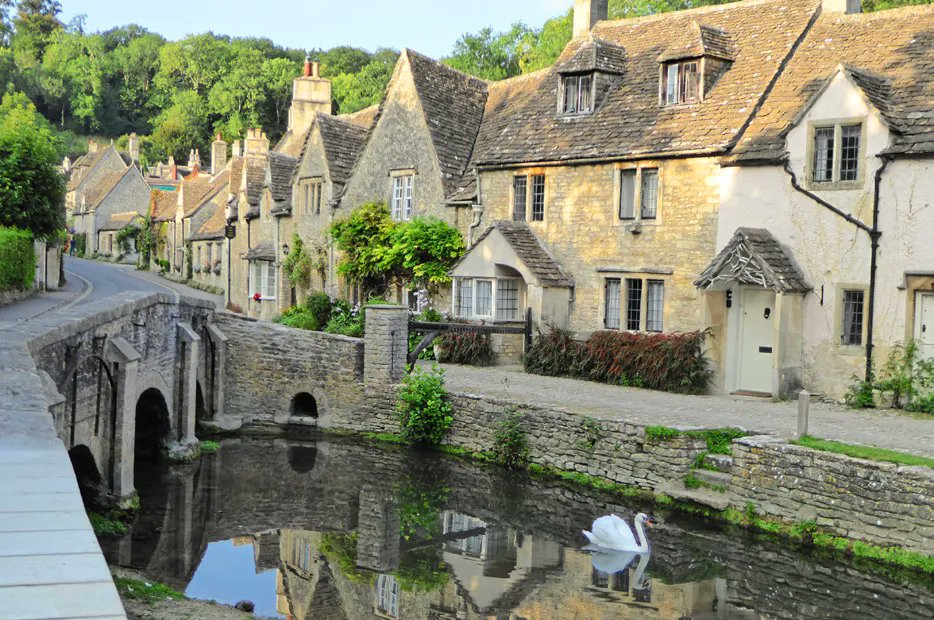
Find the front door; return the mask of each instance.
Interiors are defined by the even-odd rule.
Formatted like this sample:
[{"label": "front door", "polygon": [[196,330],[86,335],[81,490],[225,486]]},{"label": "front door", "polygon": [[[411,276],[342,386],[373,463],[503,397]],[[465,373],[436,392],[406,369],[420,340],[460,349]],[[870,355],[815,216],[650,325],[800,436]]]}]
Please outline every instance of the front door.
[{"label": "front door", "polygon": [[918,352],[921,359],[934,360],[934,294],[930,293],[919,293],[916,300],[915,311],[916,318],[915,325],[915,338],[919,344],[919,348]]},{"label": "front door", "polygon": [[743,294],[739,380],[739,390],[744,391],[772,394],[773,344],[773,322],[775,318],[775,293],[769,290],[757,289],[746,289]]}]

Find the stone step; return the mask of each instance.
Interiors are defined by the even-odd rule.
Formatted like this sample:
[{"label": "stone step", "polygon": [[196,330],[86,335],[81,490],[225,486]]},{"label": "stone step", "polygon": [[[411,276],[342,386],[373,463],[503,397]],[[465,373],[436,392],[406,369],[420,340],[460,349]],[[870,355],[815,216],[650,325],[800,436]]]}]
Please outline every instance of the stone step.
[{"label": "stone step", "polygon": [[719,454],[706,454],[704,462],[714,467],[717,471],[724,472],[730,472],[732,468],[732,463],[733,461],[732,456]]},{"label": "stone step", "polygon": [[732,474],[720,471],[712,471],[699,469],[693,471],[695,478],[703,482],[715,486],[719,485],[725,487],[729,487],[731,480],[731,475]]},{"label": "stone step", "polygon": [[730,498],[729,494],[715,491],[703,487],[695,489],[691,489],[684,486],[683,482],[664,484],[655,491],[667,495],[678,501],[685,501],[706,506],[718,510],[725,510],[730,504]]}]

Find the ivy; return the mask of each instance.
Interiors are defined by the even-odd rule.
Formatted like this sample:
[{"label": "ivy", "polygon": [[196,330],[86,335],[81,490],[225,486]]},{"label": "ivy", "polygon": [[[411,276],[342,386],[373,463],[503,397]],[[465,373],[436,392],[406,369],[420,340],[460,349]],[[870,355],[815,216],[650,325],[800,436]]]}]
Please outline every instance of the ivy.
[{"label": "ivy", "polygon": [[290,282],[297,287],[305,287],[309,286],[313,265],[312,257],[306,249],[303,241],[298,233],[293,233],[292,243],[290,251],[284,263],[284,269],[289,278]]}]

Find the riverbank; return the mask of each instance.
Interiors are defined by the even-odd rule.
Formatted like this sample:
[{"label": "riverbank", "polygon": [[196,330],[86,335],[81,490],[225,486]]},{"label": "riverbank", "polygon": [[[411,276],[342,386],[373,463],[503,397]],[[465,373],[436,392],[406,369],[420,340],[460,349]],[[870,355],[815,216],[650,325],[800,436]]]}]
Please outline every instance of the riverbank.
[{"label": "riverbank", "polygon": [[152,581],[140,572],[110,565],[128,620],[243,620],[254,616],[231,607],[207,601],[201,601],[187,598],[182,594],[164,585]]}]

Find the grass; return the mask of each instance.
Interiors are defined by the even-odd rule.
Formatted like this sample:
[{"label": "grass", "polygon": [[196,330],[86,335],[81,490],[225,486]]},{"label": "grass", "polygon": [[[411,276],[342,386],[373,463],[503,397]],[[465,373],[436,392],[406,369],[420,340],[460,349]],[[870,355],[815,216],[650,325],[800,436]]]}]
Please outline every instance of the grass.
[{"label": "grass", "polygon": [[681,436],[704,439],[707,445],[707,451],[712,454],[722,454],[727,455],[732,454],[731,445],[733,440],[747,435],[747,433],[737,428],[722,428],[716,429],[683,431],[674,428],[662,426],[649,426],[645,428],[646,440],[655,443],[671,440]]},{"label": "grass", "polygon": [[211,440],[200,441],[199,448],[201,454],[211,454],[216,452],[220,448],[220,444],[218,442]]},{"label": "grass", "polygon": [[121,597],[140,601],[149,604],[164,600],[179,600],[184,598],[183,594],[163,584],[120,577],[115,577],[114,580]]},{"label": "grass", "polygon": [[792,442],[793,444],[821,451],[835,453],[857,458],[875,461],[889,462],[901,465],[920,466],[934,468],[934,459],[886,449],[854,445],[816,438],[811,436],[805,436]]},{"label": "grass", "polygon": [[95,534],[99,536],[123,536],[127,534],[129,530],[127,524],[120,520],[93,512],[89,512],[88,516]]}]

